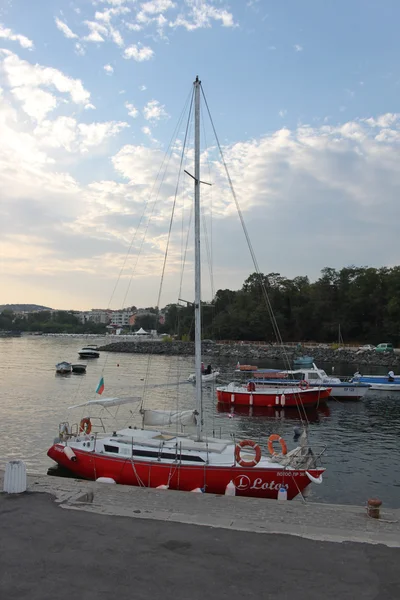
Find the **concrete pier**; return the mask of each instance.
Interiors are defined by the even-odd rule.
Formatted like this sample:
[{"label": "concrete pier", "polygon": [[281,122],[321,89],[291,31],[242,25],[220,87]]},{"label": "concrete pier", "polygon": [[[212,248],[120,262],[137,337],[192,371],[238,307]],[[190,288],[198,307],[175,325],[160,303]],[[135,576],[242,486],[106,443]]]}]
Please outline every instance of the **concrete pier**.
[{"label": "concrete pier", "polygon": [[31,474],[28,478],[28,492],[20,495],[0,494],[0,515],[2,526],[0,597],[36,600],[56,597],[63,600],[79,593],[87,600],[108,593],[121,597],[190,599],[227,598],[234,600],[245,597],[284,599],[292,596],[302,600],[341,598],[388,599],[400,598],[400,510],[382,509],[380,520],[368,518],[365,507],[329,505],[296,501],[281,503],[271,501],[128,487]]}]

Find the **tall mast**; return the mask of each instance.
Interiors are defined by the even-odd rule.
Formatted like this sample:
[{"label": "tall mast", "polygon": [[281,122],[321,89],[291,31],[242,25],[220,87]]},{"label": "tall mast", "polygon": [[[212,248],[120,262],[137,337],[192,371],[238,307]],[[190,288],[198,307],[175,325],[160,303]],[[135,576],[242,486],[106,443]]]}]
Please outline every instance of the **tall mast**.
[{"label": "tall mast", "polygon": [[197,422],[197,441],[202,440],[202,424],[203,420],[202,401],[202,383],[201,360],[201,260],[200,237],[200,87],[201,83],[197,75],[194,84],[195,122],[195,138],[194,142],[195,158],[194,197],[195,257],[195,362],[196,384],[196,409],[198,413]]}]

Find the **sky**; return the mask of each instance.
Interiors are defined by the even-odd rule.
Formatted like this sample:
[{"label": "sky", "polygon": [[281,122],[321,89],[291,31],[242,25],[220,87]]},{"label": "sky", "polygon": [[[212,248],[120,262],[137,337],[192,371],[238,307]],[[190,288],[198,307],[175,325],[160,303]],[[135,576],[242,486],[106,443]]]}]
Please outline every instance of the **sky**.
[{"label": "sky", "polygon": [[[400,5],[397,0],[334,0],[147,0],[1,0],[0,9],[0,303],[34,303],[62,309],[119,308],[126,306],[155,306],[193,298],[193,238],[186,233],[191,223],[192,181],[185,175],[178,176],[186,124],[184,109],[196,74],[200,77],[261,272],[293,277],[304,274],[314,281],[324,267],[399,265],[400,180],[399,145],[400,39],[398,32]],[[217,289],[238,289],[254,269],[206,113],[202,107],[202,178],[213,186],[202,186],[204,300],[209,300]],[[185,169],[193,170],[193,127],[190,121]],[[168,256],[160,295],[160,281],[167,244]],[[176,218],[168,237],[172,210]]]}]

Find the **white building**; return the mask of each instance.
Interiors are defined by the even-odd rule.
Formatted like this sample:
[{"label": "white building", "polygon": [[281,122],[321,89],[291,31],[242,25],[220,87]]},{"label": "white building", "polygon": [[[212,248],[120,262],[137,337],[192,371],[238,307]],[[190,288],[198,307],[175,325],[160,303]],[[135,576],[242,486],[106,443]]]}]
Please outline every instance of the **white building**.
[{"label": "white building", "polygon": [[81,323],[91,322],[99,324],[107,324],[111,321],[112,311],[106,310],[97,309],[93,309],[90,311],[82,312],[78,315]]},{"label": "white building", "polygon": [[122,327],[126,327],[130,325],[130,321],[129,320],[132,315],[132,311],[115,311],[111,313],[110,318],[110,323],[117,326]]}]

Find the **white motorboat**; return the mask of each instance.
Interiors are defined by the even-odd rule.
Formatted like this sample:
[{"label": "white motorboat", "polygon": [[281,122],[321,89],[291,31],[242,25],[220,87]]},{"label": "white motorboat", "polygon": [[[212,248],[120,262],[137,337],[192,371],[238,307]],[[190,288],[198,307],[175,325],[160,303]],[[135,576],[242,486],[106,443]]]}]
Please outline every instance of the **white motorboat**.
[{"label": "white motorboat", "polygon": [[98,350],[96,345],[90,345],[82,348],[78,353],[80,358],[99,358],[100,354]]}]

